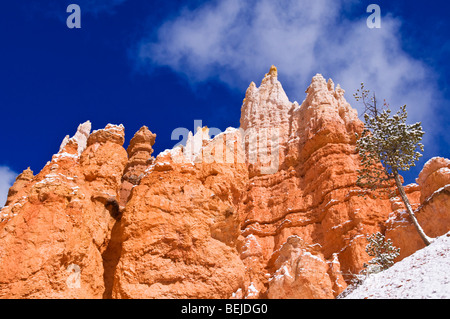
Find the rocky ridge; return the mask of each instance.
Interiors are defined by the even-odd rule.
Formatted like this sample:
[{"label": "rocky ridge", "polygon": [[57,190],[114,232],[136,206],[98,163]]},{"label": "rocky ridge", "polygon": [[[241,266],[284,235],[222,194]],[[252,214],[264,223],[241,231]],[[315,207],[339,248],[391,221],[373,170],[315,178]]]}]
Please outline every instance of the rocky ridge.
[{"label": "rocky ridge", "polygon": [[[334,298],[346,288],[352,274],[357,273],[370,257],[365,253],[366,235],[379,231],[385,233],[401,250],[399,261],[423,247],[398,197],[376,197],[355,185],[359,161],[355,148],[355,134],[362,131],[363,125],[356,112],[344,98],[344,90],[319,74],[314,76],[301,104],[289,100],[278,79],[277,69],[272,67],[258,87],[252,82],[247,90],[241,110],[240,129],[231,128],[211,138],[208,127],[200,128],[194,134],[190,133],[185,146],[178,146],[152,157],[156,135],[144,126],[133,137],[128,148],[124,149],[124,126],[108,124],[104,129],[91,132],[91,122],[82,123],[73,137],[64,139],[58,152],[36,176],[28,169],[18,176],[8,195],[8,200],[0,215],[0,298]],[[406,186],[407,193],[416,210],[418,220],[430,236],[440,236],[450,231],[450,160],[436,157],[426,163],[415,184]]]}]

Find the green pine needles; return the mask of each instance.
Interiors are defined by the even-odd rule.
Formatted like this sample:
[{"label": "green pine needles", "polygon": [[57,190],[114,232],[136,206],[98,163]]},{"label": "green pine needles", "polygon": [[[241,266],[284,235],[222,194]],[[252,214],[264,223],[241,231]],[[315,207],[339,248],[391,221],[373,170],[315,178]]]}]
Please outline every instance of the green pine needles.
[{"label": "green pine needles", "polygon": [[359,175],[357,182],[359,186],[373,190],[381,188],[384,189],[399,171],[408,171],[422,155],[420,152],[424,150],[424,145],[420,142],[425,133],[422,128],[421,123],[409,124],[406,123],[407,117],[406,105],[402,106],[396,114],[391,116],[392,112],[386,102],[383,109],[378,108],[375,94],[370,99],[369,103],[368,99],[370,91],[366,90],[362,82],[360,91],[358,89],[354,96],[357,101],[362,100],[365,107],[364,119],[365,121],[365,128],[361,135],[357,137],[357,149],[361,159],[362,169],[358,171]]},{"label": "green pine needles", "polygon": [[364,273],[368,274],[377,273],[387,269],[393,265],[395,259],[399,256],[400,252],[400,248],[394,247],[390,239],[386,239],[384,235],[379,232],[366,237],[369,243],[366,247],[366,251],[368,255],[374,257],[374,258],[369,261],[368,264],[364,263]]},{"label": "green pine needles", "polygon": [[[391,116],[391,109],[384,110],[375,117],[371,117],[366,113],[364,114],[365,124],[365,128],[361,136],[357,141],[357,146],[361,159],[363,170],[359,180],[360,183],[366,185],[376,185],[386,180],[393,178],[395,173],[409,170],[422,155],[420,152],[424,150],[424,146],[420,142],[425,133],[422,128],[421,123],[409,124],[406,123],[407,118],[406,105],[403,105],[395,115]],[[378,163],[383,163],[383,168],[375,168]]]},{"label": "green pine needles", "polygon": [[367,189],[371,191],[388,190],[394,180],[398,191],[405,205],[407,211],[416,229],[426,245],[430,245],[431,239],[424,232],[417,220],[405,192],[399,172],[409,170],[422,155],[425,146],[420,142],[425,133],[423,130],[420,122],[413,124],[406,124],[407,116],[406,105],[402,106],[398,112],[393,115],[387,103],[381,108],[377,104],[375,93],[370,98],[370,91],[365,89],[364,84],[361,82],[361,89],[358,89],[354,96],[357,101],[362,101],[365,108],[364,118],[365,122],[365,127],[361,135],[357,137],[356,145],[361,161],[361,168],[358,172],[357,185],[364,189]]}]

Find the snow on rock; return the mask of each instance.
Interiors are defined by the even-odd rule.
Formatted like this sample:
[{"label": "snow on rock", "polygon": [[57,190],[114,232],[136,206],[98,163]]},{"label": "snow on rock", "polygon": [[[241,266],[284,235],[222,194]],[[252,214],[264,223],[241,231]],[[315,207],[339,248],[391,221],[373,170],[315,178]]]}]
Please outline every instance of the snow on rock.
[{"label": "snow on rock", "polygon": [[86,121],[86,122],[79,125],[75,134],[71,139],[69,135],[65,137],[61,144],[59,153],[63,153],[64,147],[71,141],[75,142],[77,145],[78,156],[80,156],[82,152],[86,149],[87,141],[88,138],[90,134],[91,128],[91,123],[90,121]]},{"label": "snow on rock", "polygon": [[87,142],[87,147],[97,143],[101,144],[109,142],[117,144],[121,146],[123,145],[125,138],[125,129],[123,125],[107,124],[104,129],[94,130],[89,136]]},{"label": "snow on rock", "polygon": [[248,287],[246,299],[252,299],[257,297],[259,292],[259,290],[255,287],[253,282],[252,281],[249,287]]},{"label": "snow on rock", "polygon": [[58,153],[52,156],[52,162],[56,162],[62,158],[67,158],[77,160],[79,157],[80,156],[76,154],[72,154],[65,152],[60,152],[62,153]]},{"label": "snow on rock", "polygon": [[202,128],[198,126],[197,131],[193,136],[192,132],[189,132],[188,138],[186,144],[185,152],[185,156],[191,161],[194,161],[196,157],[200,152],[203,146],[203,141],[206,140],[210,140],[209,130],[206,126]]},{"label": "snow on rock", "polygon": [[422,202],[432,195],[438,189],[450,183],[450,159],[439,157],[434,157],[428,161],[425,165],[418,178],[416,179],[420,187],[421,191],[421,202]]},{"label": "snow on rock", "polygon": [[261,256],[263,253],[261,245],[259,243],[257,238],[252,234],[251,234],[247,236],[246,236],[244,245],[241,249],[241,259],[243,259],[252,256]]},{"label": "snow on rock", "polygon": [[110,132],[114,134],[121,134],[124,129],[124,128],[123,124],[119,124],[119,125],[108,123],[104,129],[101,129],[95,130],[91,133],[97,133],[104,130]]},{"label": "snow on rock", "polygon": [[239,288],[237,291],[232,293],[231,299],[243,299],[243,295],[242,288]]},{"label": "snow on rock", "polygon": [[437,238],[432,244],[418,251],[395,264],[390,268],[380,273],[371,275],[358,287],[345,297],[345,299],[445,299],[450,298],[450,257],[450,233]]},{"label": "snow on rock", "polygon": [[271,258],[274,260],[274,265],[277,270],[273,274],[268,280],[269,286],[267,293],[268,299],[278,299],[282,298],[293,299],[322,299],[335,298],[332,292],[333,284],[328,273],[330,267],[326,262],[322,254],[309,246],[305,246],[303,239],[295,235],[287,238],[285,243],[274,254]]}]

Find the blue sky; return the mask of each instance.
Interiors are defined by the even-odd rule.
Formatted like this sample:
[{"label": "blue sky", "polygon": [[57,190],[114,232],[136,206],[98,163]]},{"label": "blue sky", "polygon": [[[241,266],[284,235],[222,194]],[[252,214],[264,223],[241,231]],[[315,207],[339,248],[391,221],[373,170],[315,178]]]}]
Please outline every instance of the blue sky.
[{"label": "blue sky", "polygon": [[[29,167],[37,174],[57,150],[65,134],[73,135],[79,123],[90,120],[94,129],[104,128],[107,123],[122,124],[126,127],[126,143],[141,126],[146,125],[157,135],[155,149],[157,153],[178,143],[171,140],[171,133],[177,126],[194,130],[194,120],[199,119],[206,125],[224,130],[229,126],[238,127],[242,100],[249,82],[254,81],[258,84],[273,63],[278,67],[279,78],[291,100],[301,103],[310,80],[318,72],[346,89],[346,99],[355,107],[360,108],[351,96],[362,81],[380,97],[387,98],[393,109],[407,103],[411,121],[422,121],[427,133],[424,142],[426,151],[418,167],[405,174],[406,183],[413,182],[425,161],[434,156],[449,157],[450,75],[450,33],[449,4],[445,1],[384,1],[306,0],[286,1],[264,0],[169,1],[113,0],[29,1],[5,1],[0,11],[0,120],[0,201],[4,201],[6,191],[14,175]],[[381,29],[368,29],[365,23],[367,17],[366,8],[370,3],[379,4],[382,15]],[[79,4],[81,9],[81,29],[69,29],[66,25],[66,8],[71,3]]]}]

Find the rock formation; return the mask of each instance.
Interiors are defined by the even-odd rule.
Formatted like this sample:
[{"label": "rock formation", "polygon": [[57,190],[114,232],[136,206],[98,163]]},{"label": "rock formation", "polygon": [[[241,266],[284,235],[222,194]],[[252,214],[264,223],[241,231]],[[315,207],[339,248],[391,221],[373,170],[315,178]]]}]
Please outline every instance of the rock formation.
[{"label": "rock formation", "polygon": [[247,172],[245,164],[195,163],[184,157],[181,148],[176,149],[160,154],[141,180],[139,185],[134,188],[121,220],[123,246],[114,281],[113,297],[118,298],[228,298],[236,290],[244,287],[244,278],[245,268],[236,251],[236,242],[240,232],[239,224],[238,204],[247,184]]},{"label": "rock formation", "polygon": [[28,167],[28,168],[18,175],[14,184],[10,188],[8,192],[7,200],[5,204],[5,206],[9,206],[8,205],[16,200],[16,196],[15,195],[29,183],[34,177],[33,171]]},{"label": "rock formation", "polygon": [[[279,168],[276,173],[265,175],[249,168],[250,173],[249,188],[241,205],[242,225],[242,246],[238,248],[246,252],[242,259],[246,265],[248,279],[259,292],[258,297],[273,296],[273,285],[279,286],[281,269],[286,268],[283,264],[273,262],[278,251],[288,244],[288,237],[297,236],[302,239],[303,251],[312,251],[308,254],[293,254],[290,263],[313,256],[315,261],[321,260],[320,267],[314,267],[314,276],[296,274],[291,280],[290,286],[316,287],[312,284],[304,284],[307,280],[325,283],[331,290],[322,294],[306,289],[290,289],[289,298],[333,297],[346,287],[344,279],[350,278],[350,274],[358,272],[367,258],[365,251],[366,240],[364,235],[380,230],[389,213],[390,203],[388,199],[365,199],[360,196],[361,190],[355,186],[359,164],[359,159],[355,149],[355,133],[361,132],[363,126],[356,113],[343,97],[344,92],[338,85],[335,89],[332,80],[327,81],[320,75],[316,75],[306,91],[307,96],[301,105],[285,101],[281,86],[276,78],[276,72],[267,74],[261,86],[266,91],[274,90],[273,96],[281,96],[277,103],[273,98],[267,105],[260,105],[261,109],[272,108],[279,110],[280,115],[273,118],[272,125],[276,127],[283,124],[278,120],[287,118],[288,130],[280,141],[288,141],[280,149]],[[249,235],[256,243],[251,247],[261,247],[252,252],[247,243]],[[247,94],[244,106],[249,103]]]},{"label": "rock formation", "polygon": [[134,186],[139,184],[141,178],[148,166],[152,164],[154,159],[151,156],[153,152],[153,146],[155,142],[156,134],[154,134],[144,125],[134,136],[131,140],[127,150],[128,157],[129,159],[127,164],[123,173],[119,205],[122,210],[127,202],[132,189]]},{"label": "rock formation", "polygon": [[[127,155],[122,146],[124,133],[123,127],[109,126],[106,128],[92,133],[86,143],[87,147],[80,156],[78,153],[79,147],[77,139],[68,139],[61,149],[35,177],[27,171],[27,181],[15,195],[16,200],[9,199],[10,204],[2,210],[2,221],[0,225],[0,298],[103,298],[104,286],[102,253],[107,247],[117,212],[117,197],[123,170],[127,162]],[[14,184],[23,182],[23,173]]]},{"label": "rock formation", "polygon": [[[241,110],[240,129],[229,128],[211,139],[208,127],[198,128],[195,134],[189,133],[185,146],[177,146],[152,157],[156,135],[144,126],[132,138],[126,151],[124,147],[124,126],[108,124],[104,129],[91,132],[91,122],[82,123],[73,137],[64,139],[58,152],[36,176],[28,169],[18,176],[8,195],[8,200],[0,215],[0,298],[334,298],[345,289],[350,280],[370,258],[365,251],[367,235],[381,230],[401,249],[400,260],[423,247],[398,196],[377,196],[355,185],[361,162],[355,149],[357,135],[364,128],[355,111],[344,98],[344,90],[319,74],[314,76],[301,104],[289,101],[278,78],[278,71],[273,65],[258,87],[252,82],[247,90]],[[438,236],[450,231],[450,160],[442,158],[434,158],[426,163],[415,184],[407,185],[406,191],[415,209],[419,221],[430,236]]]},{"label": "rock formation", "polygon": [[[414,205],[416,217],[427,235],[431,237],[437,237],[446,234],[450,229],[450,160],[439,157],[434,157],[427,162],[416,180],[417,184],[413,184],[408,187],[409,193],[408,195]],[[397,203],[397,207],[393,207],[393,212],[387,222],[386,235],[393,240],[393,244],[401,249],[398,261],[410,255],[419,249],[426,247],[407,216],[402,203]]]}]

